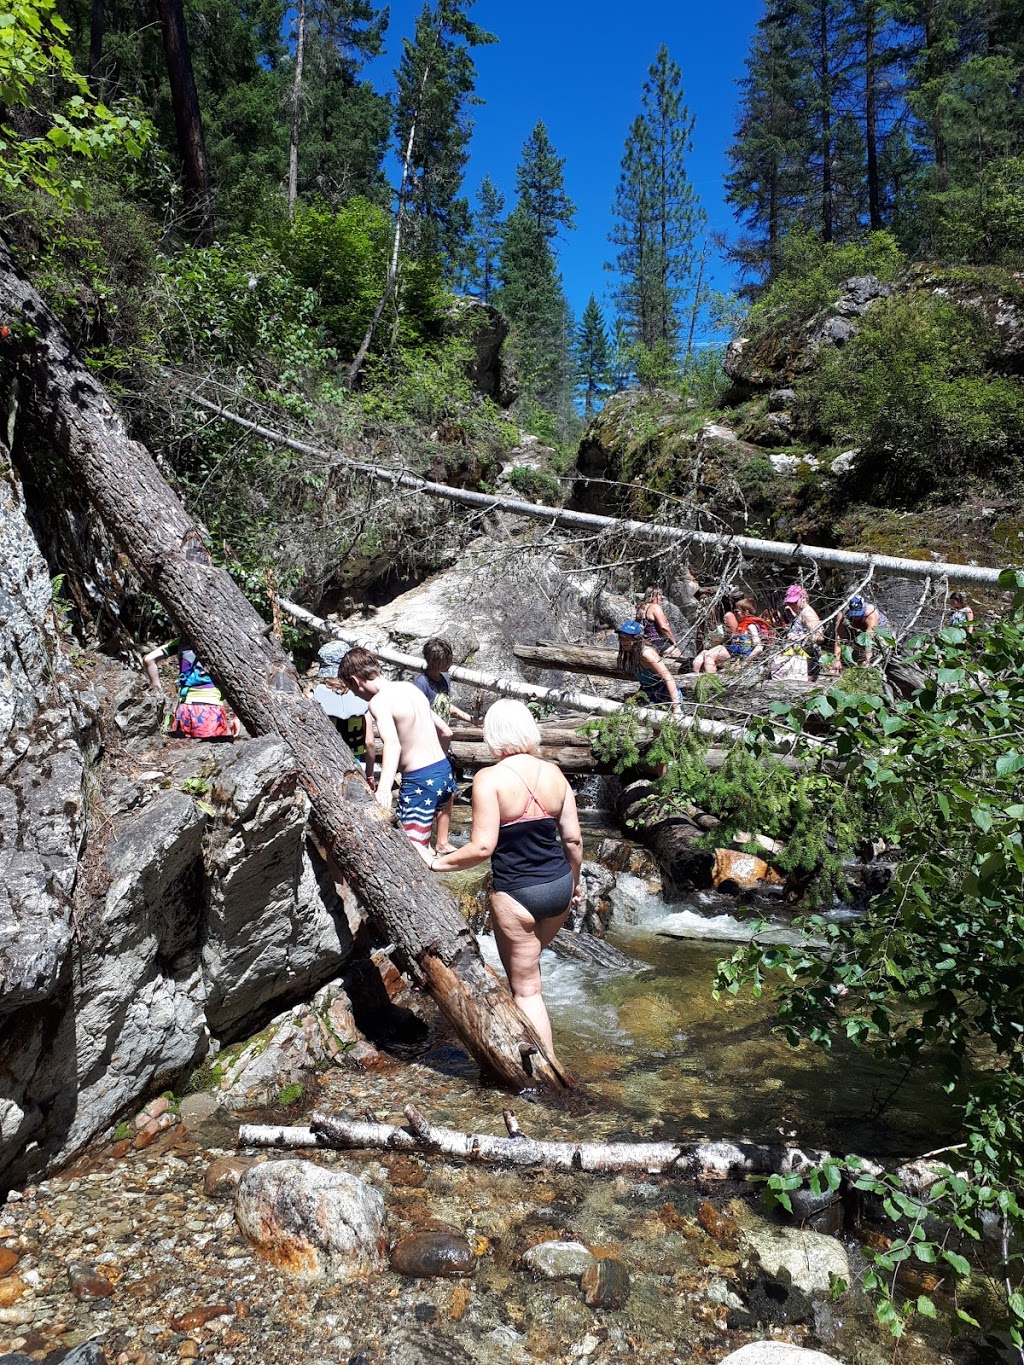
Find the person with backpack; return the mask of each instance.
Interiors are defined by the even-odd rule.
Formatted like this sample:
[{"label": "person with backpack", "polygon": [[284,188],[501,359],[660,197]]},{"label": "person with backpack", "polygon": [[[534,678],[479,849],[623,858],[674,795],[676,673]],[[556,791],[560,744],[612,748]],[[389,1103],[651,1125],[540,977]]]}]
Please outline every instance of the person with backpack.
[{"label": "person with backpack", "polygon": [[854,661],[866,667],[871,666],[874,656],[877,631],[888,632],[891,624],[884,612],[874,603],[868,601],[858,593],[849,598],[845,612],[839,615],[836,625],[834,649],[834,662],[836,669],[841,668],[843,645],[852,645]]},{"label": "person with backpack", "polygon": [[162,691],[158,669],[158,663],[177,652],[178,670],[178,697],[168,730],[168,734],[195,739],[234,739],[239,731],[238,721],[227,705],[217,685],[190,645],[182,640],[174,640],[146,654],[143,661],[149,681],[155,690]]},{"label": "person with backpack", "polygon": [[757,610],[756,604],[752,598],[743,597],[736,602],[733,612],[726,614],[726,623],[731,629],[725,643],[712,646],[700,652],[693,660],[692,671],[697,674],[704,673],[716,674],[721,666],[737,661],[748,662],[761,655],[772,636],[772,627],[764,618],[756,614]]},{"label": "person with backpack", "polygon": [[671,705],[673,714],[682,715],[680,695],[676,681],[655,649],[646,642],[642,623],[636,620],[629,620],[617,627],[618,647],[617,669],[635,678],[640,685],[634,697],[643,706]]},{"label": "person with backpack", "polygon": [[820,673],[820,648],[822,633],[820,617],[810,604],[806,588],[801,584],[793,584],[787,588],[782,613],[785,625],[780,654],[772,663],[772,678],[779,680],[799,680],[816,679]]}]

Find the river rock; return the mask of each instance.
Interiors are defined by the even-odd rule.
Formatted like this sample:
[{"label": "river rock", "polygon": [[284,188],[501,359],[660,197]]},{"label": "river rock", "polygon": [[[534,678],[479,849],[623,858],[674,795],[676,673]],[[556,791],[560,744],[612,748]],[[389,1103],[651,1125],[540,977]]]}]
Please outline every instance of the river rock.
[{"label": "river rock", "polygon": [[51,1365],[107,1365],[107,1357],[101,1345],[95,1341],[87,1341],[73,1347],[55,1361],[50,1356]]},{"label": "river rock", "polygon": [[11,1274],[0,1280],[0,1307],[9,1307],[18,1301],[26,1291],[28,1287],[18,1274]]},{"label": "river rock", "polygon": [[11,1248],[5,1247],[0,1247],[0,1276],[7,1275],[19,1261],[20,1257],[20,1253]]},{"label": "river rock", "polygon": [[233,1194],[237,1189],[243,1175],[254,1163],[249,1159],[237,1157],[220,1157],[213,1160],[208,1166],[204,1175],[204,1194],[210,1198],[222,1197],[227,1194]]},{"label": "river rock", "polygon": [[263,1258],[297,1275],[345,1281],[366,1276],[382,1268],[385,1262],[384,1202],[379,1193],[368,1184],[344,1172],[326,1169],[304,1160],[289,1160],[256,1165],[243,1175],[236,1194],[235,1211],[239,1227]]},{"label": "river rock", "polygon": [[466,1238],[453,1229],[437,1228],[414,1233],[399,1240],[392,1249],[390,1260],[391,1268],[395,1273],[412,1278],[462,1278],[472,1275],[476,1268],[476,1257]]},{"label": "river rock", "polygon": [[114,1285],[92,1266],[81,1262],[70,1262],[68,1266],[68,1277],[72,1293],[79,1299],[88,1299],[109,1297],[114,1291]]},{"label": "river rock", "polygon": [[523,1255],[523,1264],[536,1274],[548,1279],[579,1279],[594,1264],[596,1257],[580,1242],[551,1241],[534,1245]]},{"label": "river rock", "polygon": [[731,1353],[721,1361],[721,1365],[842,1365],[835,1358],[814,1350],[807,1349],[781,1342],[768,1341],[750,1343]]},{"label": "river rock", "polygon": [[[433,1330],[407,1329],[387,1335],[383,1340],[381,1359],[386,1360],[389,1365],[474,1365],[477,1358],[469,1354],[458,1342]],[[360,1360],[368,1360],[367,1356],[360,1356]]]},{"label": "river rock", "polygon": [[586,1304],[590,1307],[615,1310],[622,1307],[630,1293],[631,1282],[628,1270],[622,1262],[614,1258],[598,1258],[584,1271],[581,1281]]},{"label": "river rock", "polygon": [[712,874],[712,883],[715,888],[725,891],[741,891],[751,889],[762,883],[780,881],[778,875],[772,871],[764,860],[752,854],[736,850],[719,848],[714,851],[714,866]]},{"label": "river rock", "polygon": [[743,1227],[742,1238],[747,1248],[757,1252],[763,1270],[770,1276],[788,1275],[793,1285],[807,1293],[829,1293],[832,1275],[841,1278],[848,1284],[850,1280],[850,1267],[846,1251],[838,1240],[826,1235],[794,1228],[762,1223]]}]

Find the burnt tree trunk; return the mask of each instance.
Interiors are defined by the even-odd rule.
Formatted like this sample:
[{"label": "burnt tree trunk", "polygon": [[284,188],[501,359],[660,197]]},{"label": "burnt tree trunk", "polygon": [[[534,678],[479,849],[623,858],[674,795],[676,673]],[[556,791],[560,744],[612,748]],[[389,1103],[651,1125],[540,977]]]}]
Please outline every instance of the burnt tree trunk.
[{"label": "burnt tree trunk", "polygon": [[157,0],[178,146],[183,168],[187,198],[192,220],[190,226],[197,240],[202,242],[209,238],[211,229],[211,192],[209,172],[203,134],[201,114],[181,0]]},{"label": "burnt tree trunk", "polygon": [[196,648],[251,734],[277,733],[290,747],[310,799],[313,824],[337,867],[386,936],[400,947],[410,973],[426,987],[482,1069],[507,1086],[569,1087],[573,1082],[547,1055],[508,992],[481,959],[474,936],[389,813],[376,803],[353,757],[319,707],[301,692],[293,666],[263,621],[225,571],[186,556],[196,528],[146,449],[130,439],[101,386],[75,355],[66,334],[32,286],[17,275],[5,243],[0,241],[0,371],[19,378],[22,400],[146,582]]}]

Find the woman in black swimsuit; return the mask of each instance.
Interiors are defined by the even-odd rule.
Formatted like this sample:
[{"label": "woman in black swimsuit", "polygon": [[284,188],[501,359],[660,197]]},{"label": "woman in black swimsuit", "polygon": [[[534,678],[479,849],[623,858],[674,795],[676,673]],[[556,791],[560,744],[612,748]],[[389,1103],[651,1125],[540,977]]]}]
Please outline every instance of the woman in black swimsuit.
[{"label": "woman in black swimsuit", "polygon": [[582,840],[573,791],[556,765],[536,757],[541,737],[536,723],[523,703],[505,698],[491,706],[484,719],[484,741],[498,762],[476,773],[473,784],[472,831],[468,844],[452,853],[430,858],[432,871],[454,871],[473,867],[491,858],[493,876],[492,919],[498,950],[518,1007],[529,1020],[550,1056],[554,1058],[550,1020],[541,994],[540,953],[561,928],[579,892]]}]

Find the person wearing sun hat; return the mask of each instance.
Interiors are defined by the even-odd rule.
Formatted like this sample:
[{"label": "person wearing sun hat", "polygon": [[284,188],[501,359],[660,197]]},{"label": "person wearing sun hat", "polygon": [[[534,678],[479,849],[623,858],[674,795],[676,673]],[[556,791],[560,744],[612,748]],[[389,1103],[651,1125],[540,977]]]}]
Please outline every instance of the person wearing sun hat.
[{"label": "person wearing sun hat", "polygon": [[[871,666],[874,652],[874,639],[877,631],[890,628],[888,618],[874,603],[868,601],[858,592],[849,598],[845,610],[837,619],[834,651],[835,665],[841,667],[843,643],[854,644],[857,662],[866,666]],[[866,643],[860,643],[863,636],[867,637]]]},{"label": "person wearing sun hat", "polygon": [[643,624],[636,620],[628,620],[617,628],[619,650],[617,664],[619,670],[636,678],[640,686],[635,696],[642,705],[662,705],[670,702],[674,714],[681,715],[682,711],[678,687],[674,678],[655,649],[645,641]]}]

